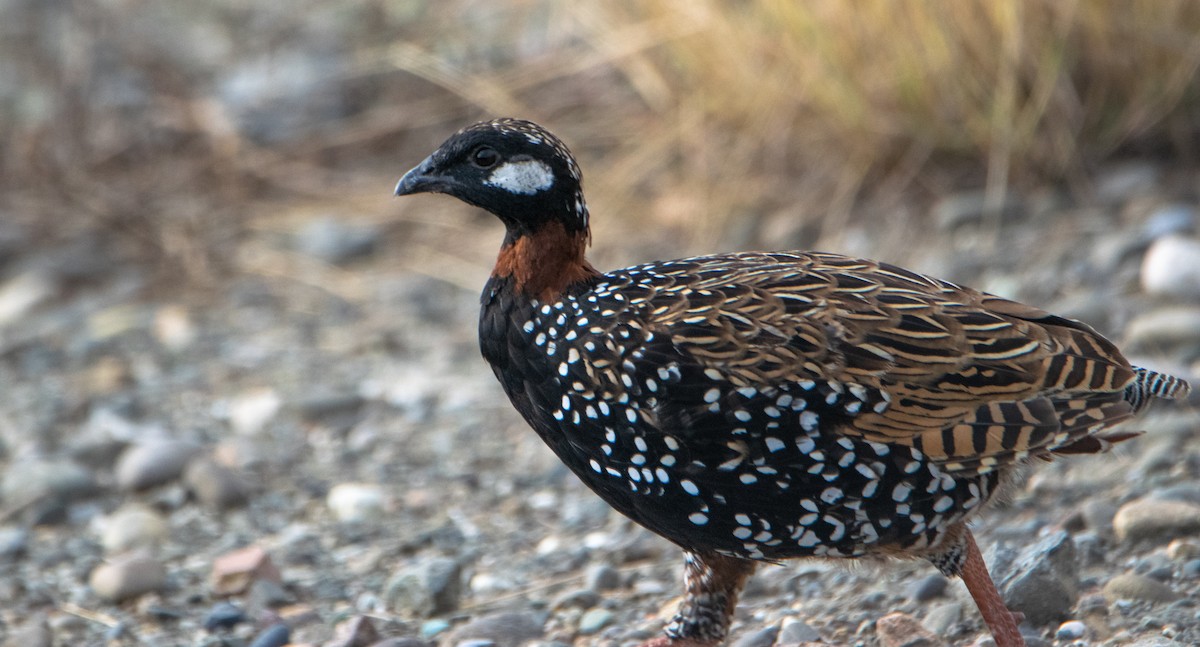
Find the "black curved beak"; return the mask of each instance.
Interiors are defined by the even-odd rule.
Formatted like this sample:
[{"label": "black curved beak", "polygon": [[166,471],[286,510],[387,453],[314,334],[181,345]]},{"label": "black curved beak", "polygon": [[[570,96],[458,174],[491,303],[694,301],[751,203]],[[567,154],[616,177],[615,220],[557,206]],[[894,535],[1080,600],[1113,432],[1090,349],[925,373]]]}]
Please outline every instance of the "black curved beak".
[{"label": "black curved beak", "polygon": [[433,172],[433,162],[432,155],[424,160],[418,165],[409,171],[400,179],[395,188],[394,195],[401,196],[427,192],[444,192],[448,186],[447,180]]}]

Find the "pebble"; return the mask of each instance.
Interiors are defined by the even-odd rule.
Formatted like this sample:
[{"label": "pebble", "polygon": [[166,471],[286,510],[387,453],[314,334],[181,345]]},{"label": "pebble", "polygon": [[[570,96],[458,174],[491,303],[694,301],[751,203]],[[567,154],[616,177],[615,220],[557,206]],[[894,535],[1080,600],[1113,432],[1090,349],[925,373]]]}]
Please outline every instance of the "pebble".
[{"label": "pebble", "polygon": [[1173,234],[1184,234],[1195,233],[1200,225],[1200,213],[1194,205],[1183,203],[1170,203],[1157,208],[1147,218],[1141,232],[1141,238],[1146,241],[1152,241]]},{"label": "pebble", "polygon": [[1005,601],[1012,610],[1024,613],[1029,622],[1035,625],[1047,624],[1061,619],[1068,614],[1078,598],[1078,568],[1074,543],[1066,532],[1059,531],[1050,535],[1024,550],[1013,563],[1012,570],[999,584]]},{"label": "pebble", "polygon": [[196,330],[188,311],[184,306],[176,304],[168,304],[161,307],[155,312],[152,330],[155,337],[159,343],[172,352],[179,353],[190,347],[197,337]]},{"label": "pebble", "polygon": [[1181,576],[1185,579],[1193,579],[1200,578],[1200,559],[1193,559],[1186,562],[1181,569]]},{"label": "pebble", "polygon": [[785,617],[780,625],[779,634],[777,641],[780,644],[788,644],[812,642],[821,642],[821,636],[819,632],[804,621],[798,618],[792,617]]},{"label": "pebble", "polygon": [[379,633],[368,616],[359,615],[337,625],[333,640],[325,642],[322,647],[369,647],[376,644],[380,639]]},{"label": "pebble", "polygon": [[[1149,496],[1161,500],[1180,501],[1200,505],[1200,483],[1182,482],[1154,490]],[[1185,431],[1179,435],[1181,440],[1188,438],[1194,429],[1200,429],[1200,416],[1188,415],[1182,420]],[[1165,427],[1164,423],[1171,419],[1158,416],[1155,421],[1155,434],[1159,433]]]},{"label": "pebble", "polygon": [[106,553],[113,555],[137,548],[156,549],[168,538],[168,529],[166,521],[161,514],[150,508],[140,504],[133,503],[122,506],[102,521],[101,543]]},{"label": "pebble", "polygon": [[740,636],[731,643],[731,647],[771,647],[775,642],[780,628],[776,625],[763,628],[746,633]]},{"label": "pebble", "polygon": [[1130,573],[1116,575],[1104,585],[1103,590],[1105,597],[1111,601],[1124,599],[1155,602],[1169,602],[1180,598],[1179,594],[1165,584],[1146,576]]},{"label": "pebble", "polygon": [[1185,306],[1177,306],[1151,310],[1132,319],[1126,327],[1124,350],[1131,352],[1153,351],[1160,352],[1182,346],[1188,346],[1200,343],[1200,308]]},{"label": "pebble", "polygon": [[54,641],[54,634],[45,616],[39,615],[25,621],[9,634],[7,640],[3,643],[4,647],[53,647]]},{"label": "pebble", "polygon": [[451,626],[449,622],[443,619],[431,619],[422,623],[420,630],[420,636],[424,639],[431,639],[448,630]]},{"label": "pebble", "polygon": [[247,547],[226,553],[214,559],[212,570],[212,580],[214,592],[219,595],[235,595],[246,591],[255,580],[263,579],[275,582],[281,582],[281,575],[266,551],[257,545]]},{"label": "pebble", "polygon": [[219,630],[228,630],[240,623],[250,620],[241,608],[229,602],[224,601],[216,604],[205,617],[203,623],[205,630],[212,632]]},{"label": "pebble", "polygon": [[580,618],[578,630],[581,635],[591,635],[596,633],[611,623],[614,617],[613,612],[603,608],[593,608],[584,613]]},{"label": "pebble", "polygon": [[93,570],[89,578],[89,586],[98,596],[114,602],[118,602],[161,589],[166,582],[167,573],[162,563],[151,557],[138,553],[133,553],[100,565]]},{"label": "pebble", "polygon": [[[962,225],[977,223],[990,217],[986,193],[980,190],[969,190],[952,194],[938,200],[933,206],[931,212],[939,227],[945,230],[950,230]],[[1005,195],[1003,199],[1000,216],[1005,220],[1021,214],[1022,209],[1021,201],[1014,195]]]},{"label": "pebble", "polygon": [[1083,622],[1076,620],[1071,620],[1061,624],[1056,631],[1055,638],[1062,640],[1076,640],[1084,637],[1087,632],[1087,627]]},{"label": "pebble", "polygon": [[9,561],[19,558],[26,553],[29,542],[29,533],[26,529],[18,527],[0,527],[0,562]]},{"label": "pebble", "polygon": [[1140,277],[1143,290],[1152,295],[1186,299],[1200,299],[1200,240],[1189,236],[1169,235],[1154,241],[1143,258]]},{"label": "pebble", "polygon": [[255,578],[248,588],[248,600],[255,608],[277,608],[286,606],[295,602],[294,596],[278,581],[262,578]]},{"label": "pebble", "polygon": [[1094,498],[1084,502],[1080,508],[1080,512],[1088,529],[1106,536],[1112,536],[1112,521],[1118,509],[1116,505],[1107,500]]},{"label": "pebble", "polygon": [[598,564],[590,567],[587,572],[585,578],[585,586],[592,591],[601,592],[617,589],[621,586],[621,576],[618,570],[606,564]]},{"label": "pebble", "polygon": [[962,620],[963,606],[958,600],[935,605],[926,613],[923,625],[935,635],[943,636],[950,634],[956,625]]},{"label": "pebble", "polygon": [[938,597],[943,596],[949,583],[948,579],[942,575],[936,573],[924,577],[909,586],[908,595],[909,599],[919,603],[923,603]]},{"label": "pebble", "polygon": [[391,577],[385,588],[385,598],[390,608],[396,611],[426,617],[447,614],[457,609],[463,588],[461,566],[457,560],[441,557],[432,557],[403,568]]},{"label": "pebble", "polygon": [[372,254],[378,246],[380,232],[376,227],[364,225],[351,225],[339,218],[328,216],[313,219],[303,226],[296,236],[295,245],[299,251],[331,264],[339,265]]},{"label": "pebble", "polygon": [[65,501],[80,499],[97,493],[98,487],[92,473],[85,468],[69,460],[52,460],[33,459],[8,461],[5,467],[3,480],[0,484],[0,496],[9,506],[47,499],[53,499]]},{"label": "pebble", "polygon": [[579,590],[569,591],[555,598],[551,606],[553,609],[563,609],[570,608],[589,609],[595,606],[601,602],[602,598],[598,593],[590,589],[577,589]]},{"label": "pebble", "polygon": [[0,327],[8,325],[21,319],[41,303],[53,297],[58,290],[53,279],[45,271],[29,270],[10,279],[0,285]]},{"label": "pebble", "polygon": [[1156,165],[1141,161],[1130,161],[1113,165],[1100,171],[1095,178],[1095,195],[1101,202],[1115,204],[1124,202],[1137,195],[1143,195],[1155,190],[1162,172]]},{"label": "pebble", "polygon": [[164,484],[179,478],[188,462],[201,451],[196,444],[184,441],[169,439],[156,439],[145,441],[127,448],[118,459],[115,469],[115,476],[118,487],[125,491],[137,491]]},{"label": "pebble", "polygon": [[249,488],[239,473],[207,457],[198,457],[189,462],[183,473],[183,484],[192,495],[203,505],[213,510],[222,511],[245,505],[249,498]]},{"label": "pebble", "polygon": [[543,621],[540,616],[530,612],[497,612],[475,618],[453,630],[447,640],[447,644],[457,644],[467,640],[480,640],[491,641],[498,647],[517,647],[529,641],[540,639],[543,635]]},{"label": "pebble", "polygon": [[274,389],[266,387],[246,391],[231,399],[227,404],[227,413],[230,426],[236,433],[246,436],[254,436],[263,431],[266,427],[276,416],[282,407],[283,401]]},{"label": "pebble", "polygon": [[386,506],[386,496],[382,488],[376,485],[359,483],[341,483],[331,488],[326,498],[326,503],[337,520],[344,522],[365,522],[379,519]]},{"label": "pebble", "polygon": [[1118,540],[1127,543],[1171,538],[1200,532],[1200,505],[1184,502],[1147,497],[1132,501],[1120,507],[1113,520],[1113,529]]},{"label": "pebble", "polygon": [[289,644],[291,631],[288,625],[284,623],[276,623],[265,629],[257,635],[250,644],[250,647],[283,647]]},{"label": "pebble", "polygon": [[893,612],[879,619],[875,624],[881,647],[938,647],[946,644],[941,640],[912,616],[899,612]]}]

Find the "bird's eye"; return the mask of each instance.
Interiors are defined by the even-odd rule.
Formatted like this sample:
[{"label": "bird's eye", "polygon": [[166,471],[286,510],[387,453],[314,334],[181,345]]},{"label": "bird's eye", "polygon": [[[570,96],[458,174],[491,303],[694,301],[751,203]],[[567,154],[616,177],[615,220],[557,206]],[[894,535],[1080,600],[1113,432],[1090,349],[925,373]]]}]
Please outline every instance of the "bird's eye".
[{"label": "bird's eye", "polygon": [[492,167],[500,161],[500,156],[498,152],[487,146],[481,146],[472,152],[471,157],[471,163],[477,167],[486,169]]}]

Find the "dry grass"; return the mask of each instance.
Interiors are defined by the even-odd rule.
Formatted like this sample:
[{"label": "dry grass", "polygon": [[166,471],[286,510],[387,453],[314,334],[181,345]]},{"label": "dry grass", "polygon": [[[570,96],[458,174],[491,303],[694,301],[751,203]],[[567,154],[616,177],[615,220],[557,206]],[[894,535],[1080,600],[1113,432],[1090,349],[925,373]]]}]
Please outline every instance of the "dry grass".
[{"label": "dry grass", "polygon": [[[54,121],[0,129],[2,184],[71,193],[73,218],[129,230],[169,259],[182,252],[184,272],[206,271],[220,255],[203,251],[206,230],[222,231],[212,244],[226,244],[254,201],[289,199],[339,204],[359,199],[349,173],[398,172],[397,160],[414,159],[447,132],[476,117],[510,114],[542,120],[563,134],[585,160],[593,202],[607,214],[650,216],[684,248],[705,248],[720,237],[727,245],[754,244],[779,232],[789,244],[815,244],[836,236],[851,213],[874,213],[869,204],[916,204],[958,187],[986,187],[995,208],[1009,186],[1064,181],[1084,183],[1095,165],[1132,149],[1191,161],[1200,123],[1200,3],[1183,0],[1059,0],[926,2],[922,0],[743,0],[628,0],[600,3],[458,0],[424,4],[389,0],[344,0],[332,11],[288,14],[288,23],[232,47],[305,51],[312,31],[332,19],[352,26],[354,62],[330,72],[364,99],[354,111],[310,134],[281,143],[254,142],[238,130],[205,85],[220,69],[177,69],[150,44],[133,43],[118,27],[126,19],[101,7],[74,7],[81,51],[103,46],[158,97],[144,113],[105,113],[67,64],[26,43],[9,58],[13,70],[27,57],[29,78],[63,86]],[[213,25],[247,23],[238,4],[213,4]],[[183,22],[203,20],[205,9],[179,10]],[[200,207],[175,206],[191,189]]]}]

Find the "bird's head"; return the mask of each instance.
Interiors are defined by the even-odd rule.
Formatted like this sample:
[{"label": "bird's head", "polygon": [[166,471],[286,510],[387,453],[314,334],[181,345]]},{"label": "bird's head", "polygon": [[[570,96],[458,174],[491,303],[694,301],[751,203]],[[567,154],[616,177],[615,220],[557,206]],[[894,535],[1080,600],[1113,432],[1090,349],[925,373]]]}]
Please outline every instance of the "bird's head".
[{"label": "bird's head", "polygon": [[588,213],[581,187],[581,173],[571,153],[557,137],[532,122],[513,119],[499,119],[469,126],[451,136],[425,160],[402,177],[395,189],[396,196],[427,192],[447,194],[493,213],[506,224],[509,241],[538,232],[545,224],[560,224],[566,232],[588,237]]}]

